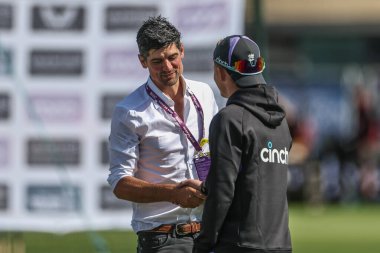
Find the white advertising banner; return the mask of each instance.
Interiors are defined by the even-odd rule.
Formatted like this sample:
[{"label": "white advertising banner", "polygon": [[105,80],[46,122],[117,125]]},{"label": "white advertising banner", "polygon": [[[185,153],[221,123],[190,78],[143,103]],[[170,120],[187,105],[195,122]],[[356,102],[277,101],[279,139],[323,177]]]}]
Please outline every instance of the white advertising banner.
[{"label": "white advertising banner", "polygon": [[131,202],[116,199],[106,181],[108,174],[108,162],[107,143],[111,115],[115,103],[147,80],[148,72],[141,67],[137,57],[136,32],[147,17],[162,14],[181,31],[185,47],[184,75],[188,78],[209,83],[216,95],[220,107],[226,101],[220,97],[213,80],[212,51],[217,41],[225,36],[243,33],[244,9],[245,0],[215,0],[205,1],[167,0],[163,1],[151,0],[128,1],[106,0],[0,0],[0,231],[25,230],[60,232],[90,229],[131,229]]}]

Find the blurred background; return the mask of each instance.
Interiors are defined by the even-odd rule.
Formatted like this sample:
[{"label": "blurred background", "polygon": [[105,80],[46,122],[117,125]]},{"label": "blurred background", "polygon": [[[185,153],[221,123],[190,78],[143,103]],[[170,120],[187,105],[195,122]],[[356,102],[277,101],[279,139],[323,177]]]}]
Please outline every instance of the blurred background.
[{"label": "blurred background", "polygon": [[135,236],[130,232],[131,204],[115,198],[106,182],[108,171],[107,141],[111,114],[116,102],[146,81],[148,73],[140,67],[137,57],[136,32],[146,17],[160,14],[166,17],[181,31],[185,48],[185,77],[209,83],[214,91],[219,107],[224,107],[225,100],[220,96],[213,79],[212,51],[217,41],[225,36],[233,34],[245,34],[259,43],[267,65],[265,75],[267,82],[277,87],[281,94],[280,100],[287,112],[287,118],[293,138],[293,145],[290,156],[288,191],[291,227],[295,252],[379,252],[380,246],[380,59],[380,2],[375,0],[215,0],[205,1],[163,0],[0,0],[0,253],[19,252],[98,252],[134,252]]}]

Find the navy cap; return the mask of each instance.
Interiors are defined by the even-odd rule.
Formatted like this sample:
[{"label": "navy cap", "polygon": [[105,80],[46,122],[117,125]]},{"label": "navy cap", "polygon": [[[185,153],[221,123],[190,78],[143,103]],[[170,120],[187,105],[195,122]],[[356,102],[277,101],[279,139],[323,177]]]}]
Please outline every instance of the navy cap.
[{"label": "navy cap", "polygon": [[228,70],[232,78],[240,88],[253,86],[259,84],[266,84],[265,80],[262,74],[265,68],[265,64],[264,60],[261,56],[259,46],[252,40],[249,37],[241,35],[232,35],[223,39],[218,42],[214,51],[213,58],[214,62]]}]

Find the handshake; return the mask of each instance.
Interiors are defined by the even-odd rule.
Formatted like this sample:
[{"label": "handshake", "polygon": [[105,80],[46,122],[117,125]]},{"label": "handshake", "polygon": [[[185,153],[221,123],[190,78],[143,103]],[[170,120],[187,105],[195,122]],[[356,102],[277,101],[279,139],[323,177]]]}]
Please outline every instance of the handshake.
[{"label": "handshake", "polygon": [[179,183],[173,190],[174,191],[172,203],[179,206],[183,208],[194,208],[199,206],[203,203],[206,198],[206,193],[204,189],[204,184],[202,181],[194,179],[189,179]]}]

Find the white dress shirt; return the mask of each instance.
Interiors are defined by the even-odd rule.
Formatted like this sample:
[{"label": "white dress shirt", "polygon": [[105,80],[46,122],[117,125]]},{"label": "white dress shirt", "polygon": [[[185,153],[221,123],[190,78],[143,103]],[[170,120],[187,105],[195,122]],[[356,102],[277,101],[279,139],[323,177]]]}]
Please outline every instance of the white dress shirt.
[{"label": "white dress shirt", "polygon": [[[165,184],[178,183],[184,180],[198,178],[192,159],[195,149],[173,117],[166,112],[148,95],[144,84],[137,89],[117,104],[113,114],[109,139],[110,171],[108,181],[113,190],[119,180],[126,176],[132,176],[151,183]],[[133,203],[132,227],[134,231],[149,230],[163,224],[172,224],[191,221],[201,221],[203,206],[193,209],[180,207],[169,202],[155,202],[153,203]],[[184,122],[195,138],[199,140],[200,136],[201,118],[192,101],[188,90],[192,91],[201,104],[204,114],[205,137],[208,138],[209,125],[212,118],[218,111],[213,92],[207,84],[186,79],[181,77],[184,82]],[[164,94],[149,78],[147,84],[166,104],[174,110],[174,101]]]}]

